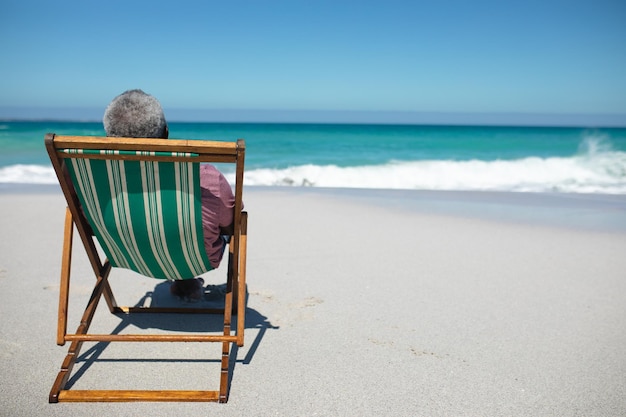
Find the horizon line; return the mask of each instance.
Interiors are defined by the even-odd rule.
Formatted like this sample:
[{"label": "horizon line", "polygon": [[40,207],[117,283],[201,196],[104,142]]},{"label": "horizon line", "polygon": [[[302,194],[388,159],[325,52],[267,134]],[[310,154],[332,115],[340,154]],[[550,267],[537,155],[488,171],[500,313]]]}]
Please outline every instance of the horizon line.
[{"label": "horizon line", "polygon": [[[420,125],[512,126],[563,127],[626,127],[626,114],[618,113],[550,113],[522,112],[453,112],[431,111],[347,110],[316,110],[232,109],[168,108],[164,108],[167,120],[172,123],[252,123],[285,124],[353,124]],[[95,107],[65,107],[59,108],[37,107],[0,106],[0,121],[37,121],[78,122],[93,123],[102,121],[103,110]]]}]

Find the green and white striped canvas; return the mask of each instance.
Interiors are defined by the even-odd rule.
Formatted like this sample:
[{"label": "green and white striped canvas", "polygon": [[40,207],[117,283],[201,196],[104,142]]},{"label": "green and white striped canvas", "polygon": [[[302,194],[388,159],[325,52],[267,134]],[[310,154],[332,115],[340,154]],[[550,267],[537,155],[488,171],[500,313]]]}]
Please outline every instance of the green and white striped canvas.
[{"label": "green and white striped canvas", "polygon": [[192,278],[212,269],[204,248],[203,239],[199,177],[199,163],[107,160],[67,158],[66,162],[85,214],[98,240],[112,265],[133,270],[145,276],[170,280]]}]

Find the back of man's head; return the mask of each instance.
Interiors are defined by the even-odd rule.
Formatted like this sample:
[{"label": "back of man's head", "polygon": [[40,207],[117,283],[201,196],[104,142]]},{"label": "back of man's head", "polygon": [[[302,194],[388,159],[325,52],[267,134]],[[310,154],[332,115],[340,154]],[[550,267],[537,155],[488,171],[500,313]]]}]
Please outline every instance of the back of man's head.
[{"label": "back of man's head", "polygon": [[104,128],[107,136],[115,137],[158,138],[167,138],[168,134],[168,129],[164,114],[160,104],[156,98],[138,89],[126,91],[113,99],[106,109],[103,119]]}]

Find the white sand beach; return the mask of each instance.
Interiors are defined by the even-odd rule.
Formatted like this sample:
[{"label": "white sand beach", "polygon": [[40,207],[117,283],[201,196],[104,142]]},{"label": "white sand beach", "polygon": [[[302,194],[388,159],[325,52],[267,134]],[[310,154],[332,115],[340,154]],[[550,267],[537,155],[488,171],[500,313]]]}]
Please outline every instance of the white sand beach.
[{"label": "white sand beach", "polygon": [[[237,349],[228,403],[142,403],[48,404],[48,394],[68,348],[55,345],[64,199],[56,187],[1,187],[0,194],[0,369],[3,375],[0,416],[307,416],[626,416],[626,196],[567,194],[544,194],[311,189],[307,188],[246,188],[244,198],[249,217],[248,268],[249,293],[245,347]],[[75,388],[156,387],[212,390],[218,384],[218,346],[155,344],[84,345]],[[93,278],[80,242],[76,238],[69,331],[75,330]],[[111,284],[119,302],[136,303],[147,293],[157,294],[160,281],[112,272]],[[103,331],[149,327],[154,323],[111,316],[102,304],[93,324]],[[196,323],[170,319],[163,330],[193,329]],[[225,278],[219,269],[204,276],[208,284],[220,284]]]}]

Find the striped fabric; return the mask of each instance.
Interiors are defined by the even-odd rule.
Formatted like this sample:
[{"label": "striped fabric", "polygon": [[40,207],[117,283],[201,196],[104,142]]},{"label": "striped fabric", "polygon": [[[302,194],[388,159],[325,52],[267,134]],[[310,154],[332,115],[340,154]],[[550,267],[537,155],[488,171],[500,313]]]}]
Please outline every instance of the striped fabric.
[{"label": "striped fabric", "polygon": [[59,151],[63,153],[76,155],[80,154],[91,155],[122,155],[145,156],[165,156],[188,157],[196,157],[199,155],[196,153],[182,152],[170,152],[148,151],[140,151],[118,150],[107,150],[85,149],[80,149],[71,148],[67,149],[59,149]]},{"label": "striped fabric", "polygon": [[112,266],[130,269],[146,276],[163,279],[189,279],[212,269],[204,248],[203,239],[199,177],[199,163],[173,162],[102,160],[75,158],[67,158],[66,162],[85,214]]}]

